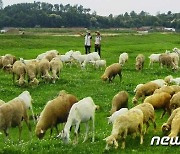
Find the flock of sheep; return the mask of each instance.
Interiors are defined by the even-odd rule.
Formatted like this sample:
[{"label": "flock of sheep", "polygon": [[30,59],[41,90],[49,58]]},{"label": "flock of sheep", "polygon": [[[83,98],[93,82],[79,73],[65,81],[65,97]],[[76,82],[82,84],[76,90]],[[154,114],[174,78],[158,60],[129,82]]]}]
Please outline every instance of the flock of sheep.
[{"label": "flock of sheep", "polygon": [[[135,95],[132,100],[134,107],[128,110],[128,106],[129,94],[125,91],[121,91],[112,98],[112,107],[110,111],[110,117],[108,117],[108,123],[112,125],[112,131],[110,135],[104,139],[106,141],[106,145],[105,149],[108,150],[112,146],[118,147],[118,140],[122,139],[122,148],[125,149],[125,140],[128,134],[132,134],[133,136],[140,135],[140,144],[143,144],[143,138],[146,133],[151,121],[156,129],[155,116],[155,110],[160,108],[164,110],[161,116],[161,119],[167,111],[170,116],[165,124],[162,125],[162,131],[166,133],[171,137],[176,137],[180,130],[180,85],[180,78],[174,78],[170,75],[162,79],[158,79],[142,84],[137,85],[134,91]],[[122,68],[128,59],[128,53],[122,53],[119,57],[119,62],[106,67],[106,61],[100,59],[98,53],[94,52],[87,55],[83,55],[78,51],[68,51],[65,55],[61,55],[55,50],[51,50],[39,55],[38,55],[36,59],[26,60],[22,59],[18,60],[13,56],[9,54],[0,57],[0,65],[4,70],[12,72],[13,76],[17,76],[16,82],[21,86],[26,83],[26,74],[29,85],[37,85],[39,82],[39,77],[46,81],[51,81],[54,83],[59,77],[63,64],[69,63],[70,65],[75,64],[79,65],[83,70],[87,64],[92,64],[97,68],[102,67],[106,68],[101,78],[104,81],[109,80],[110,83],[118,74],[122,80]],[[77,144],[78,140],[79,128],[81,123],[86,123],[86,131],[84,139],[84,143],[88,137],[89,126],[88,122],[92,119],[92,129],[93,133],[92,142],[94,142],[95,136],[94,132],[95,128],[94,120],[95,116],[95,111],[99,109],[99,106],[95,104],[91,97],[86,97],[80,100],[74,95],[62,90],[57,97],[52,100],[48,101],[40,115],[37,119],[37,123],[35,129],[35,133],[38,138],[42,139],[48,129],[51,129],[51,135],[54,127],[57,131],[57,137],[60,137],[64,143],[70,143],[70,131],[72,126],[75,126],[75,138],[74,143]],[[8,129],[11,127],[18,126],[19,130],[19,140],[21,139],[22,123],[22,118],[25,122],[31,132],[31,127],[29,123],[29,117],[27,111],[30,107],[35,124],[36,122],[31,102],[32,100],[30,93],[27,91],[23,91],[20,95],[6,103],[0,99],[0,130],[2,130],[7,138],[9,135]],[[176,48],[171,52],[160,54],[153,54],[149,57],[151,66],[154,62],[158,62],[162,65],[170,66],[173,69],[178,69],[179,54],[180,50]],[[136,58],[136,63],[135,67],[137,71],[143,69],[145,57],[140,53]],[[59,123],[65,123],[63,130],[59,133],[58,126]],[[137,105],[140,98],[143,103]],[[146,126],[144,129],[144,123]]]}]

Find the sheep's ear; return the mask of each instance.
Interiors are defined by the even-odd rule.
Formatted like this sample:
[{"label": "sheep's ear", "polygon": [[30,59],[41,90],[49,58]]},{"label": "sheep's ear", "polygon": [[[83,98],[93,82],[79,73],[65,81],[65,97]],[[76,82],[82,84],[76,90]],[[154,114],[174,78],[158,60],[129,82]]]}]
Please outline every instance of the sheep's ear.
[{"label": "sheep's ear", "polygon": [[41,129],[40,133],[43,134],[45,132]]}]

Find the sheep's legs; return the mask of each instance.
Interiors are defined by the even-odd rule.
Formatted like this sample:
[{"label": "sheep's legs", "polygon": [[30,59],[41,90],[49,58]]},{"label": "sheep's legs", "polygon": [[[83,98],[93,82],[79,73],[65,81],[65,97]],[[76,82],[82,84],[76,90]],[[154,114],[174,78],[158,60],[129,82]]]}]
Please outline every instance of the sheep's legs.
[{"label": "sheep's legs", "polygon": [[124,149],[125,147],[125,139],[127,135],[127,130],[125,130],[122,137],[122,144],[121,149]]},{"label": "sheep's legs", "polygon": [[74,143],[77,144],[78,142],[78,133],[80,122],[79,120],[76,124],[75,131],[75,137],[76,135]]},{"label": "sheep's legs", "polygon": [[140,137],[140,144],[143,144],[143,123],[139,125],[139,129]]},{"label": "sheep's legs", "polygon": [[21,136],[22,128],[22,124],[19,124],[18,128],[19,126],[19,142],[21,140]]},{"label": "sheep's legs", "polygon": [[89,126],[88,122],[85,123],[86,127],[86,131],[83,143],[87,140],[89,128]]},{"label": "sheep's legs", "polygon": [[149,122],[146,122],[146,126],[144,130],[144,134],[146,134],[148,129],[150,125],[149,126]]},{"label": "sheep's legs", "polygon": [[92,121],[92,142],[94,142],[95,130],[95,118],[93,114]]},{"label": "sheep's legs", "polygon": [[166,112],[166,110],[164,110],[160,118],[161,119],[162,119]]}]

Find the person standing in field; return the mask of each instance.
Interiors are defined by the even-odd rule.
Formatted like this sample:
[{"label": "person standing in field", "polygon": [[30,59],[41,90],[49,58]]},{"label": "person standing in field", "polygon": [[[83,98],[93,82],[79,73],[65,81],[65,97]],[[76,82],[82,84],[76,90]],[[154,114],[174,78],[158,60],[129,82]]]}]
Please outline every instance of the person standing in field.
[{"label": "person standing in field", "polygon": [[99,52],[98,53],[101,58],[101,36],[99,31],[94,32],[96,33],[95,42],[95,52]]},{"label": "person standing in field", "polygon": [[86,54],[90,53],[91,45],[91,41],[92,37],[89,31],[88,30],[85,36],[85,52]]}]

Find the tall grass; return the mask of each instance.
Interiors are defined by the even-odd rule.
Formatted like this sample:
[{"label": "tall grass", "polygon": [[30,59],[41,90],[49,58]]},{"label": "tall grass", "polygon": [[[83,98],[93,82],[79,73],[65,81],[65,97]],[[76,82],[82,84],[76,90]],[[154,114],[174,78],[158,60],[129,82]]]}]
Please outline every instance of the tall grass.
[{"label": "tall grass", "polygon": [[[13,84],[12,79],[12,75],[0,70],[0,99],[7,101],[11,100],[25,90],[28,90],[31,94],[34,101],[33,107],[36,114],[39,114],[43,109],[48,100],[50,100],[57,96],[58,92],[63,89],[75,95],[80,99],[89,96],[93,98],[95,103],[99,105],[100,109],[96,113],[96,133],[95,142],[91,144],[91,137],[86,143],[82,143],[84,132],[84,127],[82,123],[80,136],[78,145],[66,145],[62,143],[60,139],[56,139],[56,133],[55,131],[52,138],[49,137],[49,130],[46,134],[45,138],[42,140],[38,140],[34,133],[35,124],[31,121],[31,124],[33,128],[33,136],[31,140],[26,125],[23,126],[22,137],[22,141],[18,143],[18,128],[12,128],[9,130],[10,136],[10,141],[4,142],[4,135],[0,135],[0,153],[100,153],[104,152],[105,142],[102,140],[111,133],[112,126],[107,124],[107,118],[111,105],[111,100],[116,93],[122,90],[128,91],[129,95],[129,107],[133,107],[132,98],[134,95],[133,91],[137,84],[141,83],[145,83],[151,80],[162,78],[170,74],[175,77],[179,77],[179,71],[174,72],[166,68],[160,69],[158,64],[155,64],[153,69],[148,67],[148,56],[152,53],[161,53],[176,47],[180,48],[180,39],[179,34],[168,34],[152,33],[154,34],[143,35],[127,34],[116,36],[102,36],[102,59],[107,59],[107,65],[118,62],[119,54],[126,51],[129,55],[129,59],[123,68],[123,78],[121,84],[118,77],[111,83],[102,82],[100,78],[104,70],[96,70],[90,66],[88,66],[87,70],[82,70],[78,67],[74,66],[70,67],[65,65],[59,80],[54,84],[41,82],[39,86],[35,87],[20,87]],[[78,50],[84,53],[84,37],[56,36],[13,35],[0,35],[0,55],[10,53],[18,57],[22,57],[26,59],[36,58],[37,55],[48,50],[55,49],[59,51],[62,54],[72,49],[74,50]],[[113,149],[105,153],[169,153],[178,152],[178,147],[150,146],[150,143],[152,136],[157,135],[162,136],[161,129],[161,125],[167,120],[168,116],[167,114],[161,121],[160,116],[163,110],[157,110],[156,115],[157,129],[154,133],[153,127],[151,125],[149,131],[144,137],[144,144],[139,146],[139,136],[133,140],[129,135],[126,140],[126,149],[121,151],[120,146],[117,150]],[[144,70],[140,72],[135,71],[135,57],[140,53],[144,54],[146,58]],[[58,125],[61,130],[63,125]],[[73,139],[73,132],[71,136]],[[92,51],[94,50],[92,45]]]}]

